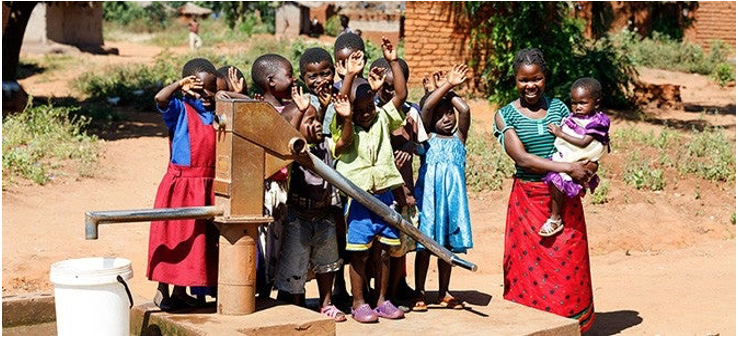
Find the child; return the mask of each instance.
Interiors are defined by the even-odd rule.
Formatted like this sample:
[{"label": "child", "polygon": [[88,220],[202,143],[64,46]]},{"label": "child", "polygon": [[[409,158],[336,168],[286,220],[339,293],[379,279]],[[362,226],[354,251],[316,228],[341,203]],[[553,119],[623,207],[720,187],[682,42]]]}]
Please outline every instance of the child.
[{"label": "child", "polygon": [[[593,78],[580,78],[574,82],[571,88],[572,113],[562,121],[562,125],[548,124],[548,131],[557,137],[554,144],[558,151],[552,156],[552,161],[573,163],[585,160],[596,162],[610,150],[608,133],[610,125],[610,119],[600,109],[602,94],[601,84]],[[553,236],[561,231],[564,227],[560,213],[565,193],[569,199],[576,196],[582,191],[582,186],[565,173],[550,172],[544,177],[543,182],[547,183],[552,197],[551,208],[552,214],[542,226],[539,231],[539,235],[543,237]],[[598,185],[599,179],[596,173],[587,183],[592,192]]]},{"label": "child", "polygon": [[[346,72],[346,60],[355,52],[361,51],[364,62],[366,62],[365,51],[365,46],[361,37],[353,33],[345,33],[337,37],[334,46],[334,57],[336,64],[337,73],[341,79],[344,79]],[[339,89],[343,83],[340,81],[335,84],[335,88]],[[363,78],[363,72],[359,72],[358,76]]]},{"label": "child", "polygon": [[[346,321],[345,314],[331,304],[331,289],[335,272],[339,270],[343,263],[338,254],[334,216],[331,208],[336,192],[333,186],[311,171],[294,162],[291,172],[290,187],[288,196],[288,210],[284,225],[283,236],[283,244],[274,285],[279,291],[289,293],[293,304],[300,305],[305,293],[305,285],[309,263],[316,275],[321,305],[320,312],[338,322]],[[329,165],[333,165],[333,144],[330,138],[325,138],[322,132],[322,127],[315,110],[310,104],[310,97],[298,93],[294,86],[293,95],[296,108],[287,108],[285,112],[300,110],[291,120],[300,121],[299,130],[310,146],[310,152]],[[336,97],[334,100],[338,115],[350,118],[351,110],[347,97]]]},{"label": "child", "polygon": [[[372,194],[388,206],[393,204],[393,196],[391,190],[402,185],[404,181],[395,167],[389,135],[391,130],[395,130],[402,125],[404,118],[398,110],[402,105],[407,95],[405,81],[397,59],[397,52],[387,38],[383,38],[383,53],[389,64],[394,78],[395,95],[384,107],[376,107],[374,103],[374,93],[365,79],[354,79],[360,73],[358,69],[349,68],[345,78],[352,86],[352,118],[344,118],[338,115],[333,119],[331,128],[333,140],[336,140],[335,151],[338,160],[336,169],[360,188]],[[379,280],[377,306],[374,310],[366,303],[363,291],[366,279],[366,267],[369,255],[368,251],[377,236],[383,249],[383,255],[387,254],[388,246],[399,245],[398,230],[391,226],[364,206],[350,199],[346,207],[347,229],[347,250],[352,251],[350,275],[353,298],[352,317],[360,323],[376,322],[379,317],[395,319],[403,318],[404,314],[385,298],[388,282],[389,261],[385,260],[371,262],[381,274]]]},{"label": "child", "polygon": [[[215,157],[215,131],[212,127],[215,106],[214,97],[217,88],[215,67],[206,59],[198,58],[189,61],[184,65],[182,73],[183,78],[165,87],[155,95],[157,109],[161,112],[169,131],[170,157],[168,169],[157,191],[154,208],[169,208],[214,205],[213,185]],[[207,220],[184,220],[152,221],[150,232],[147,277],[159,282],[153,303],[165,311],[196,305],[195,299],[186,294],[186,287],[215,287],[217,283],[218,255],[217,245],[219,234],[215,227]],[[177,90],[182,90],[184,96],[181,100],[173,96]],[[174,285],[171,296],[169,292],[169,283]]]},{"label": "child", "polygon": [[[259,230],[260,236],[260,256],[262,264],[258,270],[259,290],[260,297],[269,297],[273,282],[281,245],[282,221],[286,213],[287,187],[287,169],[283,167],[280,171],[265,180],[265,214],[273,217],[274,221],[266,226],[260,226]],[[292,65],[286,58],[275,54],[265,54],[256,59],[251,70],[253,82],[263,92],[263,100],[271,104],[281,115],[286,106],[284,100],[291,100],[291,89],[294,82]]]},{"label": "child", "polygon": [[217,88],[219,92],[222,91],[239,94],[245,96],[241,98],[245,98],[248,92],[247,87],[243,73],[238,68],[228,65],[227,65],[217,69]]},{"label": "child", "polygon": [[[414,196],[413,157],[420,143],[425,142],[428,138],[420,118],[419,108],[415,103],[404,102],[401,109],[406,115],[405,125],[393,131],[391,135],[391,142],[394,153],[396,166],[404,180],[404,184],[400,187],[393,190],[397,211],[411,224],[418,227],[418,213]],[[405,255],[416,248],[416,242],[408,235],[400,233],[401,245],[395,250],[390,250],[390,279],[389,292],[391,300],[397,303],[401,299],[411,299],[414,295],[414,290],[410,288],[405,280],[406,272],[406,262]],[[382,106],[392,99],[395,92],[393,85],[394,79],[385,58],[374,61],[371,65],[370,80],[374,77],[377,70],[382,70],[382,84],[377,91],[376,104]],[[409,78],[409,69],[406,62],[398,58],[406,83]],[[398,307],[406,312],[410,309],[406,306]]]},{"label": "child", "polygon": [[[470,125],[470,111],[466,103],[459,96],[447,94],[451,89],[465,81],[467,66],[457,64],[447,75],[447,79],[436,89],[428,94],[421,100],[422,118],[427,130],[432,130],[423,155],[416,190],[418,207],[421,212],[420,221],[420,231],[454,253],[463,253],[472,247],[471,226],[468,205],[465,177],[466,150],[465,145]],[[416,290],[420,294],[412,310],[424,312],[427,308],[425,302],[425,281],[431,253],[419,243],[415,263]],[[462,309],[464,305],[449,293],[449,287],[452,265],[438,259],[439,285],[438,301],[441,306],[456,309]],[[458,119],[454,107],[458,110]]]},{"label": "child", "polygon": [[323,133],[329,136],[330,132],[329,127],[335,113],[333,106],[330,104],[331,98],[336,91],[333,87],[335,70],[331,55],[323,48],[315,47],[307,50],[302,54],[299,63],[301,80],[303,81],[310,92],[311,103],[317,111],[323,122]]}]

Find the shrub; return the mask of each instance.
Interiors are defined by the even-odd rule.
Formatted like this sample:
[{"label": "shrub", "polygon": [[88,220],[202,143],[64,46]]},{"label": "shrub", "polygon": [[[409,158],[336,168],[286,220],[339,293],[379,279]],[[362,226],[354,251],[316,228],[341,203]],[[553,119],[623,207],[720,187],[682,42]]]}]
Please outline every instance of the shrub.
[{"label": "shrub", "polygon": [[648,189],[654,191],[660,191],[664,189],[666,185],[666,180],[663,175],[663,171],[657,168],[653,168],[636,153],[632,153],[632,154],[622,174],[622,179],[627,183],[633,186],[637,189]]},{"label": "shrub", "polygon": [[533,47],[541,49],[546,59],[549,70],[547,76],[547,95],[569,101],[571,84],[578,78],[586,76],[597,78],[603,86],[606,107],[620,107],[628,104],[626,93],[629,85],[633,83],[636,74],[630,60],[617,51],[607,37],[590,43],[583,37],[584,23],[572,15],[570,6],[564,2],[465,2],[460,5],[470,21],[471,31],[470,48],[482,57],[470,61],[472,67],[480,70],[483,84],[490,100],[499,104],[505,104],[518,97],[514,82],[513,61],[518,50]]},{"label": "shrub", "polygon": [[723,63],[718,65],[711,75],[711,77],[718,82],[721,87],[725,87],[728,82],[735,81],[735,75],[736,71],[734,67],[727,63]]},{"label": "shrub", "polygon": [[707,75],[711,74],[720,64],[726,62],[726,58],[731,51],[725,43],[713,40],[709,53],[705,55],[700,46],[689,42],[682,42],[671,39],[666,35],[655,32],[651,37],[645,38],[630,30],[625,29],[615,34],[611,34],[610,37],[618,47],[622,49],[626,57],[635,65],[639,66]]},{"label": "shrub", "polygon": [[722,129],[718,128],[704,130],[700,132],[694,130],[692,136],[685,146],[686,151],[682,152],[678,161],[678,170],[682,173],[693,173],[704,179],[712,181],[731,181],[735,180],[736,165],[735,152],[735,145],[732,141],[728,140]]},{"label": "shrub", "polygon": [[334,37],[338,36],[339,34],[343,29],[343,28],[340,23],[340,19],[339,15],[334,15],[332,16],[326,20],[326,22],[324,30],[325,34]]},{"label": "shrub", "polygon": [[48,104],[36,107],[29,106],[21,113],[3,118],[2,142],[3,186],[12,183],[16,177],[21,177],[40,184],[45,184],[57,173],[56,169],[66,160],[71,160],[78,164],[78,171],[81,176],[88,176],[92,174],[98,153],[97,138],[86,134],[83,129],[91,120],[85,116],[72,116],[80,108],[72,107],[55,107]]},{"label": "shrub", "polygon": [[466,145],[467,153],[466,176],[467,185],[471,191],[477,192],[502,189],[504,181],[512,176],[515,172],[515,168],[512,160],[505,154],[500,146],[490,133],[480,133],[470,131]]},{"label": "shrub", "polygon": [[145,7],[138,5],[132,1],[105,1],[103,4],[103,19],[109,22],[113,22],[135,32],[147,32],[160,31],[169,26],[169,19],[167,13],[163,4],[155,1]]}]

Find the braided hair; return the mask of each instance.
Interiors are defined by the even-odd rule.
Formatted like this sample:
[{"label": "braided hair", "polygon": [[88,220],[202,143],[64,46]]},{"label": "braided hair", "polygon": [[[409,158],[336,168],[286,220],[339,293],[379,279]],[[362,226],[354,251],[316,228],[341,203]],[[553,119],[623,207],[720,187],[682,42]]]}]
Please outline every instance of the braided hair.
[{"label": "braided hair", "polygon": [[253,83],[263,90],[266,90],[268,83],[267,77],[272,74],[276,73],[277,71],[285,66],[289,67],[287,72],[291,74],[292,68],[289,60],[277,54],[265,54],[256,59],[252,65],[251,74]]},{"label": "braided hair", "polygon": [[593,78],[587,77],[583,77],[585,78],[580,78],[575,81],[571,87],[571,90],[574,90],[576,88],[582,88],[588,91],[592,97],[596,100],[600,100],[602,97],[602,87],[599,81]]},{"label": "braided hair", "polygon": [[[370,68],[371,69],[376,67],[385,68],[386,73],[387,72],[391,71],[389,67],[389,64],[385,58],[380,58],[374,61],[371,63]],[[400,66],[406,82],[409,80],[409,68],[407,64],[403,59],[399,58],[398,59],[399,64],[400,62]]]},{"label": "braided hair", "polygon": [[215,76],[217,72],[215,67],[209,60],[202,58],[196,58],[190,60],[183,66],[182,75],[183,78],[203,72],[214,75]]},{"label": "braided hair", "polygon": [[542,72],[547,72],[546,63],[542,52],[537,48],[524,48],[517,53],[514,59],[513,66],[515,73],[519,70],[522,65],[537,65],[541,68]]},{"label": "braided hair", "polygon": [[324,61],[328,61],[329,65],[333,68],[333,59],[330,53],[324,49],[319,47],[314,47],[308,49],[304,51],[300,58],[299,63],[299,67],[301,75],[304,75],[306,67],[310,64],[316,63],[316,64],[320,63]]}]

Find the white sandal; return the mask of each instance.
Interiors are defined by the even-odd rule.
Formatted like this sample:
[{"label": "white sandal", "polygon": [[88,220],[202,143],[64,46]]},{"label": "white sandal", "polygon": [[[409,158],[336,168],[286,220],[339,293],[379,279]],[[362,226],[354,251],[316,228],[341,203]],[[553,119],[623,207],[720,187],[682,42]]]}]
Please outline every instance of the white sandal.
[{"label": "white sandal", "polygon": [[554,235],[562,231],[564,227],[561,219],[555,220],[549,218],[539,230],[538,234],[543,237],[549,237]]}]

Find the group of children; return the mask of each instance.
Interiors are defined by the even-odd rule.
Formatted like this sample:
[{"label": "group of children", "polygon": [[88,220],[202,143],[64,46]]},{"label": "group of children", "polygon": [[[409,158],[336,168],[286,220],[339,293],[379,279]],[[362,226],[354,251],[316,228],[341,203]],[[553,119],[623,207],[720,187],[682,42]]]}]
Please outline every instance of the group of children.
[{"label": "group of children", "polygon": [[[423,81],[426,93],[418,105],[406,101],[409,69],[388,39],[382,41],[383,58],[373,60],[368,75],[363,72],[367,61],[362,38],[346,32],[336,39],[333,56],[323,48],[309,48],[299,60],[300,87],[293,77],[293,68],[289,60],[277,54],[266,54],[256,59],[251,68],[252,81],[262,93],[257,99],[271,104],[309,143],[309,151],[358,186],[393,209],[427,236],[455,253],[464,253],[473,246],[465,180],[466,142],[470,125],[470,108],[452,89],[466,81],[467,66],[458,65],[445,72],[439,71]],[[344,280],[344,264],[349,263],[351,299],[350,311],[352,318],[362,323],[378,322],[378,318],[401,319],[406,311],[426,311],[425,283],[430,257],[429,251],[390,225],[363,205],[343,195],[321,177],[296,162],[265,180],[265,213],[273,217],[275,222],[261,229],[259,295],[268,298],[273,286],[278,292],[277,299],[305,306],[305,285],[312,274],[317,280],[321,313],[339,322],[346,320],[346,315],[336,304],[349,299]],[[214,200],[212,185],[214,176],[215,138],[212,124],[216,98],[249,98],[243,76],[235,67],[227,66],[218,70],[206,59],[192,59],[183,68],[182,79],[164,88],[156,95],[155,100],[169,130],[171,152],[169,167],[157,193],[155,208],[212,205]],[[160,282],[153,302],[163,310],[202,305],[205,295],[216,295],[218,231],[205,220],[152,221],[147,278]],[[443,307],[462,309],[465,304],[449,293],[451,266],[438,259],[439,285],[438,302]],[[415,251],[415,289],[406,284],[406,253]],[[420,156],[421,165],[414,183],[413,156]],[[198,299],[186,294],[187,285]],[[174,95],[179,89],[183,94],[181,100]]]}]

